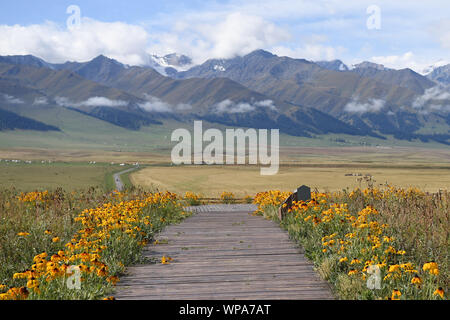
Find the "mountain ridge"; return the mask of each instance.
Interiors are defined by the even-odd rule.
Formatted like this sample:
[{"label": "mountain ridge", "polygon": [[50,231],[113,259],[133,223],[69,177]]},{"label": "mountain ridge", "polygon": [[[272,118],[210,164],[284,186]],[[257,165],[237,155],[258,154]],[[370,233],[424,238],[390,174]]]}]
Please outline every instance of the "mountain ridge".
[{"label": "mountain ridge", "polygon": [[[247,55],[230,59],[211,59],[200,65],[167,77],[150,67],[128,66],[101,54],[88,62],[68,62],[61,64],[50,64],[41,59],[30,56],[18,57],[0,57],[0,86],[14,96],[13,83],[17,84],[18,98],[26,93],[37,99],[48,99],[89,115],[132,130],[138,130],[142,126],[159,124],[167,118],[190,120],[201,119],[228,125],[250,127],[279,127],[282,131],[291,135],[308,136],[331,133],[341,133],[379,137],[390,135],[403,139],[421,139],[431,135],[426,132],[439,125],[442,129],[431,134],[440,134],[439,141],[445,143],[448,139],[450,120],[447,114],[433,110],[416,110],[411,106],[421,95],[426,96],[435,83],[409,69],[398,70],[376,67],[369,63],[349,70],[331,70],[327,68],[339,68],[340,60],[336,60],[333,66],[323,67],[312,61],[277,56],[264,50],[257,50]],[[58,95],[62,95],[67,101],[58,100]]]}]

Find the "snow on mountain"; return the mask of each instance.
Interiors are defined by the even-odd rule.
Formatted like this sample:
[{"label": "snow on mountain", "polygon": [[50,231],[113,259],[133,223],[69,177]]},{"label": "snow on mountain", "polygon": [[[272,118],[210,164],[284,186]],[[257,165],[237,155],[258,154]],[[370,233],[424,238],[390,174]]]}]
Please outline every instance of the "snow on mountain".
[{"label": "snow on mountain", "polygon": [[371,68],[379,70],[391,70],[393,69],[386,68],[384,65],[375,63],[368,61],[364,61],[362,62],[357,64],[353,64],[350,69],[354,69],[361,68],[361,69],[366,68]]},{"label": "snow on mountain", "polygon": [[174,53],[163,56],[154,55],[148,55],[148,59],[145,65],[153,68],[161,74],[165,76],[175,73],[187,70],[193,66],[192,60],[187,56],[181,54]]},{"label": "snow on mountain", "polygon": [[348,66],[344,64],[341,60],[333,60],[331,61],[316,61],[315,63],[322,67],[330,70],[341,71],[347,71],[349,70]]},{"label": "snow on mountain", "polygon": [[214,65],[213,69],[217,71],[221,71],[222,72],[226,71],[226,68],[224,66],[220,65]]},{"label": "snow on mountain", "polygon": [[420,70],[417,70],[418,73],[422,75],[427,75],[431,74],[434,70],[438,68],[446,65],[450,63],[450,62],[442,59],[439,60],[433,64],[430,65]]}]

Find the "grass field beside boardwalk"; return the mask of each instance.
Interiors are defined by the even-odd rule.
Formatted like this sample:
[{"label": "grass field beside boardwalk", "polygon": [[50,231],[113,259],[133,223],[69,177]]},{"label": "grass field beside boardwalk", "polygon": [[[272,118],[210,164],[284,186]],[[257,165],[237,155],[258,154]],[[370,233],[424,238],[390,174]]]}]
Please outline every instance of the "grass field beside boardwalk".
[{"label": "grass field beside boardwalk", "polygon": [[[65,192],[60,189],[54,192],[44,191],[40,192],[20,193],[8,190],[0,191],[0,300],[45,299],[99,299],[111,294],[115,285],[126,266],[142,261],[141,250],[166,224],[179,222],[188,215],[184,212],[177,196],[170,193],[145,193],[139,190],[122,193],[115,192],[106,193],[101,189],[90,188],[84,191]],[[72,267],[77,269],[79,276],[79,287],[75,288],[69,285],[75,272]],[[161,257],[163,263],[168,257]]]},{"label": "grass field beside boardwalk", "polygon": [[282,193],[277,190],[259,193],[254,200],[259,206],[257,213],[280,223],[289,233],[292,239],[298,242],[305,250],[307,257],[313,261],[317,270],[323,278],[332,284],[335,295],[342,299],[390,299],[394,300],[415,299],[447,299],[450,282],[449,265],[449,256],[450,194],[446,191],[435,194],[428,194],[416,189],[403,189],[390,186],[382,189],[376,188],[358,189],[351,192],[325,193],[312,193],[312,200],[295,202],[291,207],[286,207],[288,213],[281,222],[278,217],[278,208],[289,193]]}]

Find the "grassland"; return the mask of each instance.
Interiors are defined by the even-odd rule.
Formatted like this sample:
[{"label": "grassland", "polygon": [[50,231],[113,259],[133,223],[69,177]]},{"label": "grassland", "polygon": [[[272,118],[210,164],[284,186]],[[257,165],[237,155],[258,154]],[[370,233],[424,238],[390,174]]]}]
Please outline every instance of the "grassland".
[{"label": "grassland", "polygon": [[223,190],[229,190],[240,196],[256,193],[263,190],[275,189],[282,190],[292,190],[302,184],[306,184],[321,191],[339,191],[343,189],[367,186],[363,176],[369,176],[374,186],[379,186],[387,183],[402,187],[415,186],[427,191],[435,191],[450,188],[450,149],[356,147],[282,147],[280,151],[281,159],[281,165],[278,174],[271,176],[260,176],[260,168],[256,166],[188,166],[152,165],[138,172],[132,173],[130,178],[133,184],[146,187],[154,186],[179,192],[192,191],[209,196],[217,197]]},{"label": "grassland", "polygon": [[345,176],[349,173],[371,174],[377,186],[387,184],[405,187],[416,186],[428,191],[433,191],[450,188],[450,178],[449,169],[433,168],[389,168],[383,167],[375,168],[359,167],[355,168],[349,167],[342,168],[338,167],[281,167],[279,173],[273,176],[261,176],[258,167],[232,166],[182,166],[178,167],[158,166],[151,166],[130,175],[133,184],[145,187],[156,187],[162,190],[168,189],[178,193],[189,191],[203,194],[204,196],[217,197],[225,190],[233,191],[238,197],[256,193],[262,190],[293,190],[300,185],[305,184],[320,191],[337,191],[348,188],[352,190],[357,187],[366,187],[367,183],[358,176]]},{"label": "grassland", "polygon": [[97,187],[106,190],[111,190],[115,187],[114,182],[112,177],[113,173],[124,170],[124,167],[102,163],[90,164],[86,162],[56,162],[48,163],[34,162],[30,164],[24,163],[14,163],[2,161],[0,164],[0,188],[10,189],[14,188],[21,191],[48,190],[55,190],[59,188],[70,191],[92,187]]},{"label": "grassland", "polygon": [[[435,191],[450,188],[450,149],[441,148],[381,147],[317,147],[283,146],[280,150],[281,164],[279,173],[273,176],[261,176],[259,166],[171,166],[169,152],[128,152],[93,150],[75,150],[24,148],[0,149],[0,159],[11,159],[32,160],[33,164],[16,164],[0,162],[0,187],[18,187],[26,190],[43,189],[53,189],[59,186],[69,190],[90,186],[103,186],[109,189],[113,187],[112,173],[125,168],[117,166],[121,163],[133,164],[139,162],[144,168],[121,177],[126,186],[135,185],[147,188],[154,187],[179,193],[190,191],[217,198],[223,190],[232,191],[239,197],[270,189],[291,190],[302,184],[306,184],[321,191],[333,191],[367,186],[361,178],[367,175],[371,176],[373,185],[378,186],[387,183],[402,187],[415,186],[427,191]],[[51,163],[41,164],[42,159],[54,161]],[[89,164],[90,161],[96,161],[95,165]]]}]

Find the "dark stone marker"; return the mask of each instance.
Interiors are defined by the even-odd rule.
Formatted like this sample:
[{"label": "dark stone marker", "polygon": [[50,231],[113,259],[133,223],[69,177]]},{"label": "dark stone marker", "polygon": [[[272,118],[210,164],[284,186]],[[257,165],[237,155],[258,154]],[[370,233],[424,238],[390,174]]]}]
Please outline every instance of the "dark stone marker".
[{"label": "dark stone marker", "polygon": [[303,185],[297,189],[297,201],[307,201],[311,199],[311,192],[309,187],[304,185]]}]

